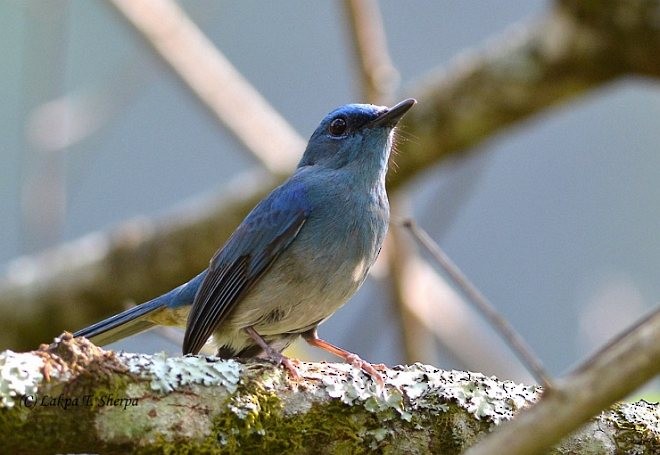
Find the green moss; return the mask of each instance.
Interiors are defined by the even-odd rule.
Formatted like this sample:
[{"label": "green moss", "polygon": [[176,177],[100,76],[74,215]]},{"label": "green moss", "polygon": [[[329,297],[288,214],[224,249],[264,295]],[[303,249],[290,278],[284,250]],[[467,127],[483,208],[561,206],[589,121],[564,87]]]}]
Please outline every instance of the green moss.
[{"label": "green moss", "polygon": [[259,410],[244,419],[230,412],[217,419],[213,427],[219,444],[230,453],[307,453],[316,452],[345,453],[362,453],[369,446],[365,444],[365,438],[372,437],[364,429],[374,427],[367,419],[377,423],[377,417],[369,414],[364,417],[351,416],[350,407],[337,401],[322,405],[315,405],[306,413],[302,415],[284,416],[279,401],[275,396],[260,395]]},{"label": "green moss", "polygon": [[[361,454],[381,453],[385,454],[414,453],[418,451],[448,454],[459,454],[464,447],[459,435],[452,435],[453,421],[460,416],[467,421],[471,420],[464,411],[450,405],[451,412],[439,412],[425,411],[414,416],[410,422],[402,421],[391,409],[376,413],[366,411],[356,414],[354,408],[338,400],[316,404],[302,414],[286,415],[279,397],[253,383],[242,385],[230,401],[229,410],[214,418],[211,436],[202,441],[167,441],[163,438],[153,451],[161,453],[208,453],[231,454],[253,453],[268,454],[302,454],[306,453]],[[475,426],[489,426],[484,421]]]},{"label": "green moss", "polygon": [[[65,388],[50,388],[44,395],[38,395],[34,407],[26,407],[24,401],[12,408],[0,410],[0,445],[6,453],[43,453],[43,447],[50,447],[54,451],[71,452],[88,451],[92,448],[105,453],[114,452],[123,452],[128,448],[122,446],[104,447],[100,446],[92,426],[96,413],[95,398],[106,395],[124,396],[128,378],[116,375],[110,380],[100,383],[91,376],[80,375],[76,380],[76,391],[74,395]],[[73,400],[66,405],[56,403],[59,396]],[[93,397],[86,401],[83,397],[85,396]],[[37,428],[39,433],[35,434]]]},{"label": "green moss", "polygon": [[[136,452],[133,443],[144,440],[148,447],[137,449],[137,453],[289,453],[293,454],[312,453],[437,453],[450,454],[459,453],[493,423],[484,415],[476,422],[471,414],[452,402],[466,402],[478,392],[477,398],[488,395],[490,388],[476,389],[471,385],[476,375],[449,371],[447,380],[453,384],[457,379],[463,381],[453,388],[444,388],[448,396],[426,395],[430,387],[440,387],[425,380],[425,367],[414,367],[397,378],[412,387],[401,385],[423,404],[414,410],[405,407],[407,399],[400,394],[387,394],[379,401],[355,377],[339,375],[319,384],[320,396],[334,396],[335,400],[313,403],[316,389],[299,389],[307,396],[297,397],[296,392],[280,393],[286,382],[286,373],[274,368],[252,367],[229,395],[219,394],[213,406],[205,407],[209,417],[194,427],[193,434],[205,439],[196,440],[189,434],[173,440],[183,427],[179,419],[186,417],[185,407],[196,405],[182,397],[162,397],[168,402],[160,404],[175,406],[183,412],[158,412],[157,417],[165,427],[162,434],[153,432],[152,419],[144,419],[144,424],[136,429],[135,414],[114,408],[100,410],[103,397],[141,396],[153,392],[153,382],[134,386],[135,378],[122,364],[92,357],[67,384],[70,390],[60,390],[63,396],[90,393],[92,406],[63,409],[45,407],[32,410],[20,407],[8,411],[24,414],[0,414],[15,424],[2,427],[6,432],[0,436],[4,448],[21,453],[35,453],[45,445],[60,452],[95,451],[106,453]],[[155,409],[150,407],[139,410],[142,416],[156,417]],[[47,429],[38,435],[32,434],[33,428]],[[102,441],[113,440],[112,446]],[[99,420],[98,411],[105,413]]]},{"label": "green moss", "polygon": [[159,442],[158,453],[214,453],[229,454],[258,453],[262,454],[277,453],[297,454],[302,453],[370,453],[388,441],[389,433],[382,428],[381,416],[366,412],[360,416],[352,415],[351,407],[338,400],[328,403],[316,404],[309,410],[301,414],[285,415],[281,401],[275,394],[252,382],[244,386],[231,398],[229,410],[213,419],[213,430],[211,435],[203,441],[167,441],[163,438]]}]

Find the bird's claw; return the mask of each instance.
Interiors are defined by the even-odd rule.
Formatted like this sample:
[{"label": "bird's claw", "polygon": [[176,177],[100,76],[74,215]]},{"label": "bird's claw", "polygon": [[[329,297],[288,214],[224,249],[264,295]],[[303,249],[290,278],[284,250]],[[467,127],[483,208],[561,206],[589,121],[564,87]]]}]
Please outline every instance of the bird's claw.
[{"label": "bird's claw", "polygon": [[290,376],[292,380],[296,381],[300,380],[301,377],[293,363],[290,359],[280,354],[281,358],[280,360],[280,364],[288,371]]},{"label": "bird's claw", "polygon": [[385,386],[384,380],[382,376],[376,369],[377,367],[382,369],[386,367],[382,364],[374,365],[364,360],[357,355],[352,353],[351,353],[346,357],[346,361],[356,368],[359,368],[371,377],[377,384],[380,390],[384,390]]},{"label": "bird's claw", "polygon": [[297,369],[291,360],[278,351],[271,348],[271,349],[266,350],[266,354],[269,360],[277,366],[282,365],[288,372],[292,380],[296,381],[300,380],[301,377]]}]

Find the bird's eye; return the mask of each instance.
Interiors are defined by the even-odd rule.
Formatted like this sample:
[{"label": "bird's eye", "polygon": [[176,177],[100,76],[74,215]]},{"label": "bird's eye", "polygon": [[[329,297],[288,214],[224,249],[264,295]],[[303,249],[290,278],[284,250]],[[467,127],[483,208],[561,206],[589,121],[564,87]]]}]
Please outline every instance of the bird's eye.
[{"label": "bird's eye", "polygon": [[333,120],[330,124],[328,128],[329,133],[334,136],[339,136],[343,135],[347,128],[347,123],[345,119],[340,117]]}]

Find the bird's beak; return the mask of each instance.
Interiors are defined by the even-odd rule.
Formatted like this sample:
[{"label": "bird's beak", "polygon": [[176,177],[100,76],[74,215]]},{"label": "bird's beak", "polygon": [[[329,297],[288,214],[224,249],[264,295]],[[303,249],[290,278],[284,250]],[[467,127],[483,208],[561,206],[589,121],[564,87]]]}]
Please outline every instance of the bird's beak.
[{"label": "bird's beak", "polygon": [[375,127],[385,126],[388,127],[394,127],[398,122],[417,101],[411,98],[400,102],[394,106],[388,109],[376,118],[370,122],[369,127]]}]

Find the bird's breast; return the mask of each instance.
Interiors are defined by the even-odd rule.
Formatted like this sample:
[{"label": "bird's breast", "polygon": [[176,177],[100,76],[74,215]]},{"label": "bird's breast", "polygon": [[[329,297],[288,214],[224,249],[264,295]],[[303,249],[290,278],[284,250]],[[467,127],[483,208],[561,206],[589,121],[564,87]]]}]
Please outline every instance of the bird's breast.
[{"label": "bird's breast", "polygon": [[237,327],[253,325],[260,334],[297,333],[316,325],[330,316],[350,298],[362,284],[377,256],[386,232],[389,215],[388,204],[378,197],[367,197],[363,194],[352,193],[345,187],[344,190],[325,195],[321,204],[313,207],[308,218],[295,239],[241,303],[231,317],[230,325]]}]

